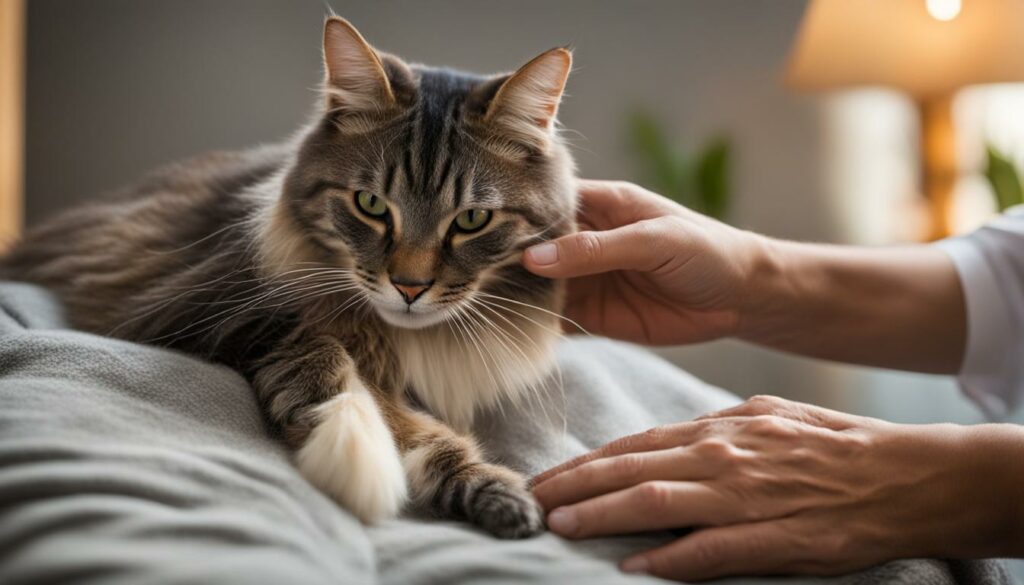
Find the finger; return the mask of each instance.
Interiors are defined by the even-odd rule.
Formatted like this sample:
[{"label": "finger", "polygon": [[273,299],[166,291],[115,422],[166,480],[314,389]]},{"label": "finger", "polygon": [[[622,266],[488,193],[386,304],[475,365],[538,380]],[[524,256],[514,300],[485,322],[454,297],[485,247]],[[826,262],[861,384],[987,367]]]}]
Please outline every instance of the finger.
[{"label": "finger", "polygon": [[773,396],[763,395],[757,395],[736,406],[716,412],[707,414],[697,418],[698,421],[735,417],[748,417],[769,415],[776,416],[831,430],[842,430],[858,425],[859,417],[803,403],[794,402]]},{"label": "finger", "polygon": [[627,193],[629,184],[613,181],[589,180],[578,180],[577,185],[579,200],[577,219],[579,223],[608,229],[630,223],[638,219],[630,204],[631,196]]},{"label": "finger", "polygon": [[673,205],[670,201],[639,186],[627,182],[619,181],[591,180],[583,179],[576,182],[580,201],[578,219],[593,225],[599,225],[606,229],[674,212]]},{"label": "finger", "polygon": [[634,453],[594,460],[555,476],[534,489],[534,495],[545,510],[576,503],[604,494],[622,490],[644,482],[659,480],[686,481],[696,481],[711,478],[710,468],[691,451],[679,447],[651,452]]},{"label": "finger", "polygon": [[547,517],[548,527],[555,533],[567,538],[575,539],[614,534],[624,534],[708,524],[735,522],[740,506],[728,501],[724,493],[697,482],[651,481],[572,505],[556,508]]},{"label": "finger", "polygon": [[705,421],[700,423],[692,422],[656,427],[643,432],[618,439],[586,454],[582,455],[548,470],[534,477],[531,485],[538,486],[559,474],[567,471],[593,460],[630,453],[661,450],[688,444],[700,436],[705,427],[709,425],[711,421]]},{"label": "finger", "polygon": [[763,575],[799,571],[798,554],[807,554],[806,543],[800,542],[793,520],[784,519],[751,524],[740,524],[699,530],[668,545],[630,557],[620,564],[623,571],[633,573],[646,573],[663,578],[684,581],[697,581],[732,575]]},{"label": "finger", "polygon": [[528,248],[523,255],[524,267],[539,275],[554,278],[569,278],[625,269],[645,271],[652,271],[672,258],[672,251],[668,243],[668,236],[659,226],[657,220],[647,220],[604,231],[585,231],[572,234]]}]

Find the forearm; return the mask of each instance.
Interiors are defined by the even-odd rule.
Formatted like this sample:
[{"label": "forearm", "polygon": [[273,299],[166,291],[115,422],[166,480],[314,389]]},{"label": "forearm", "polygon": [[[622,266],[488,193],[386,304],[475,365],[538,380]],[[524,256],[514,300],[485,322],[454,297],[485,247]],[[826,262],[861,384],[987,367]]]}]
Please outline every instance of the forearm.
[{"label": "forearm", "polygon": [[798,354],[858,364],[934,373],[955,373],[959,368],[966,339],[965,305],[956,269],[943,251],[925,245],[874,249],[793,243],[764,239],[741,310],[738,336],[749,341]]}]

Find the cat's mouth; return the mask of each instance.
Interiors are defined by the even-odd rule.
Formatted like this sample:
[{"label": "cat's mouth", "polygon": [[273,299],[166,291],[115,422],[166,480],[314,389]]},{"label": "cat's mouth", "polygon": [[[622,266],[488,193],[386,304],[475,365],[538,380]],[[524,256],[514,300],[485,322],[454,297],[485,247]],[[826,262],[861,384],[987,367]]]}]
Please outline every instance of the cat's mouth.
[{"label": "cat's mouth", "polygon": [[453,292],[445,288],[441,293],[438,288],[403,293],[400,286],[387,286],[376,282],[372,287],[363,282],[365,295],[370,305],[382,320],[394,327],[408,329],[420,329],[439,324],[457,315],[462,299],[453,296]]},{"label": "cat's mouth", "polygon": [[373,306],[377,313],[384,321],[393,326],[408,329],[420,329],[441,323],[450,317],[451,311],[446,307],[439,307],[426,304],[420,305],[416,303],[411,305],[397,306],[390,303],[374,301]]}]

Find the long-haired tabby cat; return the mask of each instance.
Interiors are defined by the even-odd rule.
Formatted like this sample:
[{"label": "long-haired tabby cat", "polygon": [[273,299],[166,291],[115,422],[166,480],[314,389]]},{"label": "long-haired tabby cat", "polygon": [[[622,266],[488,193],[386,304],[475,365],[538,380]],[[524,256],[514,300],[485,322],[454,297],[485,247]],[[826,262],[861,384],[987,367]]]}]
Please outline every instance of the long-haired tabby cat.
[{"label": "long-haired tabby cat", "polygon": [[314,484],[367,522],[391,516],[408,500],[444,518],[463,518],[501,537],[524,537],[543,529],[541,514],[521,475],[487,460],[467,430],[475,412],[525,392],[549,372],[558,329],[559,285],[527,273],[518,262],[525,246],[574,230],[574,166],[553,125],[571,63],[570,52],[556,48],[537,57],[512,74],[484,77],[413,65],[371,48],[346,20],[327,19],[322,43],[326,73],[323,102],[314,120],[289,142],[244,152],[210,154],[160,170],[117,197],[75,209],[35,228],[0,261],[0,277],[43,284],[62,298],[72,325],[90,331],[179,349],[232,365],[250,379],[271,427],[294,449],[297,467]]}]

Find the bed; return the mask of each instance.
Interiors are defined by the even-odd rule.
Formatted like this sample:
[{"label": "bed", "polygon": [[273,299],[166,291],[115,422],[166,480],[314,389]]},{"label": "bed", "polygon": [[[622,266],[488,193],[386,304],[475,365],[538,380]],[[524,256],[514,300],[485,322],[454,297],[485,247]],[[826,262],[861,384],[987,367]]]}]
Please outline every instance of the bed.
[{"label": "bed", "polygon": [[[654,583],[654,578],[621,574],[615,563],[628,554],[670,539],[669,533],[569,542],[548,534],[524,541],[498,541],[466,525],[409,516],[367,528],[308,485],[290,465],[287,451],[267,434],[248,384],[232,370],[174,352],[68,330],[58,303],[43,290],[25,285],[0,282],[0,583],[377,583],[410,585],[440,583]],[[524,404],[480,419],[477,429],[491,455],[530,474],[622,435],[734,404],[738,399],[692,377],[639,348],[598,339],[568,339],[558,348],[562,384],[553,376],[545,403]],[[998,562],[897,561],[862,573],[827,579],[734,579],[728,583],[824,583],[1003,584],[1013,582]]]}]

